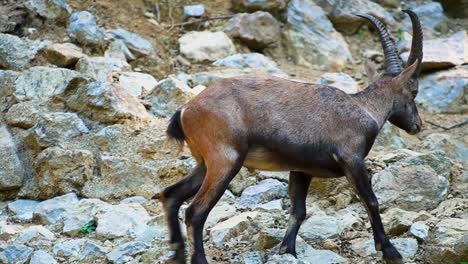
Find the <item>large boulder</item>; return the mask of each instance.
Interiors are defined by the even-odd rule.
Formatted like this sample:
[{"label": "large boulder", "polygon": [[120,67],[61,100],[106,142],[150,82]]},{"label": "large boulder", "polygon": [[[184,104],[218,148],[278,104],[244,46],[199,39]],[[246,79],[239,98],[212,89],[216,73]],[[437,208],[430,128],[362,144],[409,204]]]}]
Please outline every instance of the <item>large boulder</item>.
[{"label": "large boulder", "polygon": [[229,20],[225,30],[227,34],[234,38],[238,38],[250,48],[254,50],[261,50],[277,42],[280,38],[280,24],[269,12],[258,11],[251,14],[244,13],[238,14]]},{"label": "large boulder", "polygon": [[72,11],[71,7],[67,4],[66,0],[25,0],[25,6],[34,14],[36,14],[46,19],[56,21],[65,22]]},{"label": "large boulder", "polygon": [[143,105],[116,83],[108,83],[100,81],[93,82],[82,84],[77,84],[78,88],[73,95],[69,97],[66,103],[69,108],[82,114],[94,120],[104,123],[111,124],[126,120],[147,120],[151,118]]},{"label": "large boulder", "polygon": [[20,102],[11,106],[7,113],[5,115],[5,120],[7,124],[13,127],[19,127],[24,129],[28,129],[34,126],[38,121],[42,114],[46,111],[45,107],[41,105],[39,101],[23,101],[25,102]]},{"label": "large boulder", "polygon": [[158,83],[154,77],[149,74],[142,73],[136,72],[120,72],[118,75],[119,83],[124,89],[128,91],[129,94],[136,98],[138,98],[143,95],[146,95],[152,92],[156,87]]},{"label": "large boulder", "polygon": [[232,4],[234,10],[238,11],[249,12],[262,11],[266,11],[271,13],[277,15],[283,10],[287,7],[287,4],[289,0],[231,0]]},{"label": "large boulder", "polygon": [[25,173],[21,160],[20,161],[18,150],[15,144],[15,142],[11,134],[7,128],[4,124],[0,123],[0,186],[0,191],[7,191],[17,189],[23,185],[23,181]]},{"label": "large boulder", "polygon": [[307,219],[303,224],[300,230],[300,235],[305,238],[312,239],[325,239],[336,238],[340,236],[345,230],[350,230],[362,226],[362,222],[359,216],[355,211],[344,209],[337,212],[332,215],[327,215],[320,211],[315,211],[312,216]]},{"label": "large boulder", "polygon": [[46,102],[54,96],[62,94],[71,81],[80,75],[78,72],[61,68],[53,68],[38,66],[30,69],[19,76],[16,81],[16,85],[14,95],[18,101],[27,101],[34,100],[42,102]]},{"label": "large boulder", "polygon": [[36,40],[34,41],[27,39],[23,39],[13,35],[6,34],[0,33],[0,68],[4,68],[16,70],[20,70],[29,66],[40,50],[44,48],[48,45],[48,41],[40,41]]},{"label": "large boulder", "polygon": [[18,199],[18,200],[8,203],[8,210],[14,214],[13,219],[17,220],[18,221],[28,221],[32,220],[33,214],[33,213],[35,209],[39,203],[38,201],[28,200]]},{"label": "large boulder", "polygon": [[32,255],[31,257],[30,264],[56,264],[57,262],[50,254],[43,250],[36,250]]},{"label": "large boulder", "polygon": [[64,218],[72,209],[76,205],[78,204],[79,200],[75,193],[71,193],[64,195],[40,202],[36,207],[33,214],[33,219],[35,222],[47,225],[50,224],[59,224]]},{"label": "large boulder", "polygon": [[234,54],[236,50],[234,45],[228,36],[223,32],[217,32],[203,31],[199,32],[195,31],[190,32],[186,33],[178,40],[179,44],[180,52],[186,57],[192,60],[197,62],[212,61],[223,58],[230,55]]},{"label": "large boulder", "polygon": [[156,51],[153,45],[147,40],[143,38],[137,34],[133,33],[121,28],[119,28],[112,31],[111,34],[113,38],[117,39],[122,40],[133,53],[139,57],[142,56],[151,55],[155,54]]},{"label": "large boulder", "polygon": [[321,78],[315,83],[322,85],[332,86],[337,88],[347,93],[352,94],[356,93],[359,91],[357,82],[350,76],[344,73],[338,72],[339,73],[334,73],[330,72],[332,73],[326,73],[319,77]]},{"label": "large boulder", "polygon": [[[433,39],[427,40],[423,42],[424,54],[421,66],[423,71],[429,71],[448,68],[468,63],[468,36],[466,31],[460,31],[446,38]],[[400,55],[405,61],[408,57],[410,52],[405,52]],[[405,44],[409,47],[409,43]]]},{"label": "large boulder", "polygon": [[71,39],[75,42],[82,45],[89,46],[101,47],[105,45],[107,41],[106,35],[103,29],[97,26],[94,16],[90,13],[86,11],[82,11],[73,13],[70,18],[70,22],[68,30],[68,34]]},{"label": "large boulder", "polygon": [[63,226],[62,232],[67,235],[71,237],[75,237],[82,233],[81,229],[85,226],[90,224],[94,222],[96,214],[100,212],[109,206],[109,204],[100,200],[96,199],[81,199],[78,204],[74,204],[70,209],[67,214],[64,215]]},{"label": "large boulder", "polygon": [[437,263],[459,263],[468,258],[468,220],[465,218],[448,218],[442,220],[435,226],[435,230],[430,236],[426,243],[426,247],[424,255],[424,259],[426,263],[436,264]]},{"label": "large boulder", "polygon": [[106,199],[119,199],[137,195],[141,195],[150,198],[161,191],[158,179],[158,173],[154,168],[132,162],[126,158],[113,156],[101,156],[100,161],[100,174],[93,178],[93,180],[87,182],[83,190],[83,194],[87,197]]},{"label": "large boulder", "polygon": [[245,68],[262,69],[266,71],[267,73],[272,74],[281,75],[285,75],[278,67],[278,66],[274,61],[260,53],[245,53],[241,54],[237,54],[215,61],[213,64],[217,66],[221,66],[235,68]]},{"label": "large boulder", "polygon": [[468,108],[466,104],[465,98],[468,88],[468,79],[465,77],[468,76],[468,66],[463,66],[461,67],[443,71],[439,71],[422,77],[419,82],[419,91],[415,101],[419,103],[429,112],[432,113],[453,113],[466,112]]},{"label": "large boulder", "polygon": [[50,198],[70,192],[80,193],[81,189],[87,181],[91,180],[94,168],[94,156],[89,150],[68,150],[57,147],[51,147],[53,148],[48,148],[39,154],[34,163],[35,175],[41,198]]},{"label": "large boulder", "polygon": [[86,57],[81,48],[71,43],[55,43],[48,46],[44,49],[44,55],[47,60],[51,63],[60,67],[73,67],[77,63],[80,58]]},{"label": "large boulder", "polygon": [[16,34],[20,33],[22,29],[26,24],[28,17],[28,11],[22,2],[16,1],[9,1],[3,3],[0,9],[0,33],[11,33]]},{"label": "large boulder", "polygon": [[238,236],[248,228],[251,224],[252,220],[258,216],[258,212],[247,212],[241,213],[235,216],[217,224],[211,228],[210,235],[212,241],[215,245],[220,246],[227,242],[231,239]]},{"label": "large boulder", "polygon": [[285,43],[288,54],[292,57],[297,64],[307,66],[316,65],[322,68],[334,70],[340,70],[344,68],[347,62],[352,59],[351,54],[345,41],[341,35],[336,31],[323,10],[311,0],[293,0],[289,3],[287,15],[287,24],[286,29],[283,33],[285,38]]},{"label": "large boulder", "polygon": [[396,23],[391,14],[378,4],[368,0],[356,0],[352,1],[342,0],[317,0],[316,2],[325,12],[337,30],[346,34],[354,34],[365,21],[361,18],[356,16],[355,14],[370,14],[376,17],[388,25],[392,25]]},{"label": "large boulder", "polygon": [[97,225],[96,232],[97,237],[104,240],[109,239],[113,239],[121,237],[134,237],[146,227],[146,225],[150,219],[150,217],[144,207],[136,203],[130,204],[122,204],[104,207],[101,211],[97,213],[95,217]]},{"label": "large boulder", "polygon": [[430,161],[417,161],[411,158],[396,163],[379,172],[372,177],[372,185],[380,204],[383,209],[395,206],[405,210],[415,211],[433,209],[446,197],[448,190],[448,182],[447,178],[440,174],[430,165]]},{"label": "large boulder", "polygon": [[269,202],[275,199],[287,197],[287,184],[286,184],[275,179],[265,179],[256,185],[248,187],[242,192],[239,203],[241,207],[253,207],[259,204]]},{"label": "large boulder", "polygon": [[0,246],[0,261],[1,263],[12,264],[21,264],[28,263],[30,257],[34,250],[33,248],[22,245],[18,245],[14,244],[12,245],[4,245]]},{"label": "large boulder", "polygon": [[54,112],[42,115],[37,124],[28,131],[25,141],[28,146],[36,151],[39,151],[48,147],[58,145],[81,135],[90,132],[83,122],[75,113]]},{"label": "large boulder", "polygon": [[106,81],[110,79],[110,75],[114,72],[118,72],[130,69],[130,65],[125,61],[116,58],[108,57],[86,57],[80,59],[76,65],[76,70],[84,74],[84,75],[99,81]]}]

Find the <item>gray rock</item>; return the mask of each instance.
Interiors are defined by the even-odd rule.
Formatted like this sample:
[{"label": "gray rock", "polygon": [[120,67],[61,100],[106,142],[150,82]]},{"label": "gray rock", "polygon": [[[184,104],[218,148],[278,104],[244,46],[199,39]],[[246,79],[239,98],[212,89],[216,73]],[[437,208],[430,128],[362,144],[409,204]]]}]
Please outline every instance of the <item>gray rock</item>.
[{"label": "gray rock", "polygon": [[[424,52],[423,60],[421,66],[422,71],[430,71],[444,69],[468,63],[468,46],[468,35],[466,31],[460,31],[446,38],[431,39],[423,42]],[[408,51],[401,54],[402,59],[407,60],[409,53],[409,47]]]},{"label": "gray rock", "polygon": [[264,257],[261,251],[251,251],[251,252],[247,252],[242,254],[242,259],[244,264],[263,264],[264,262]]},{"label": "gray rock", "polygon": [[125,199],[121,201],[120,200],[120,204],[130,204],[134,203],[143,204],[147,202],[149,200],[142,196],[134,196]]},{"label": "gray rock", "polygon": [[7,34],[0,33],[0,67],[3,68],[17,70],[21,70],[29,66],[31,62],[36,56],[38,52],[47,46],[49,42],[43,41],[34,41],[27,39],[22,39],[16,36]]},{"label": "gray rock", "polygon": [[440,221],[435,227],[434,231],[426,242],[424,257],[425,262],[430,264],[441,263],[458,263],[464,260],[468,259],[468,220],[465,218],[462,219],[458,218],[448,218]]},{"label": "gray rock", "polygon": [[461,161],[465,161],[468,160],[468,147],[464,144],[458,141],[453,139],[449,134],[441,133],[432,133],[426,137],[423,143],[423,147],[428,150],[433,151],[441,150],[446,153],[447,156],[453,159],[457,159]]},{"label": "gray rock", "polygon": [[36,250],[33,254],[29,263],[30,264],[56,264],[57,262],[50,254],[43,250]]},{"label": "gray rock", "polygon": [[256,205],[262,203],[268,202],[279,198],[283,198],[287,196],[287,184],[286,184],[274,179],[267,179],[260,182],[256,185],[246,188],[242,193],[239,203],[240,207],[251,207]]},{"label": "gray rock", "polygon": [[414,222],[427,220],[431,218],[431,215],[425,212],[415,212],[407,211],[397,208],[391,208],[384,213],[386,214],[382,214],[382,221],[386,230],[388,234],[393,235],[400,235],[408,231],[408,229],[412,226]]},{"label": "gray rock", "polygon": [[317,0],[316,3],[326,12],[328,17],[332,22],[335,28],[339,31],[348,34],[354,34],[365,21],[354,14],[370,14],[376,17],[388,25],[394,25],[395,21],[390,13],[378,4],[367,0],[356,0],[352,1],[342,0]]},{"label": "gray rock", "polygon": [[172,115],[174,112],[191,99],[194,98],[197,93],[195,90],[190,88],[190,87],[179,80],[172,76],[167,77],[169,78],[159,81],[155,89],[145,98],[151,105],[150,111],[155,115],[164,117],[165,116]]},{"label": "gray rock", "polygon": [[26,200],[20,199],[13,202],[8,203],[8,210],[14,213],[14,219],[21,221],[31,221],[33,216],[33,213],[39,203],[39,202],[31,200]]},{"label": "gray rock", "polygon": [[198,62],[211,61],[215,61],[234,54],[236,50],[234,45],[227,35],[223,32],[215,32],[203,31],[199,32],[195,31],[190,32],[186,33],[178,40],[180,52],[186,57],[194,61]]},{"label": "gray rock", "polygon": [[46,224],[56,224],[64,218],[64,217],[70,210],[74,205],[78,204],[78,198],[75,193],[70,193],[65,195],[59,196],[39,203],[36,208],[33,214],[33,220],[39,223]]},{"label": "gray rock", "polygon": [[194,5],[187,5],[183,7],[183,13],[184,17],[200,17],[204,15],[205,13],[205,6],[202,4],[198,4]]},{"label": "gray rock", "polygon": [[61,68],[52,68],[40,66],[36,66],[21,74],[16,81],[16,86],[14,94],[15,98],[19,101],[25,101],[34,100],[42,102],[50,100],[54,96],[61,95],[65,90],[69,83],[80,75],[78,72]]},{"label": "gray rock", "polygon": [[463,216],[468,210],[468,199],[458,198],[454,198],[452,199],[446,200],[439,204],[439,206],[430,213],[434,214],[440,218],[459,217],[463,217]]},{"label": "gray rock", "polygon": [[116,39],[110,43],[105,52],[105,57],[109,57],[118,59],[124,61],[126,60],[129,61],[135,60],[136,58],[123,41],[119,39]]},{"label": "gray rock", "polygon": [[[416,239],[412,238],[398,238],[396,239],[391,239],[390,241],[400,253],[405,261],[414,258],[417,252],[418,248],[418,244]],[[378,253],[375,249],[375,244],[373,239],[365,240],[359,239],[357,240],[351,241],[352,245],[351,248],[359,255],[363,257],[374,256]]]},{"label": "gray rock", "polygon": [[76,66],[76,70],[93,79],[99,81],[106,81],[110,79],[110,75],[114,72],[118,72],[128,70],[130,69],[130,65],[126,62],[119,59],[114,58],[110,57],[87,57],[79,60]]},{"label": "gray rock", "polygon": [[190,75],[190,79],[194,85],[200,85],[207,86],[211,84],[215,81],[226,78],[236,77],[250,74],[252,75],[269,74],[263,70],[265,69],[259,68],[255,69],[249,68],[228,68],[224,69],[206,72],[201,72]]},{"label": "gray rock", "polygon": [[13,94],[15,90],[15,83],[20,74],[19,72],[7,70],[0,70],[0,96],[4,97],[5,98],[13,95]]},{"label": "gray rock", "polygon": [[43,226],[37,225],[35,226],[31,226],[23,230],[19,235],[17,239],[17,242],[24,244],[26,244],[32,242],[36,240],[47,240],[51,241],[55,239],[54,235],[50,230]]},{"label": "gray rock", "polygon": [[225,202],[218,202],[215,207],[211,210],[205,224],[205,227],[209,228],[215,225],[221,221],[226,220],[229,218],[233,217],[236,213],[236,208],[235,206]]},{"label": "gray rock", "polygon": [[86,261],[91,262],[93,261],[106,259],[106,254],[110,252],[111,250],[110,248],[101,246],[93,242],[86,242],[83,248],[82,252],[80,256],[80,261]]},{"label": "gray rock", "polygon": [[[297,259],[305,263],[330,264],[335,264],[348,263],[347,259],[344,258],[330,250],[319,250],[315,249],[300,238],[299,238],[297,242]],[[278,262],[281,263],[283,262]]]},{"label": "gray rock", "polygon": [[279,40],[281,35],[280,24],[269,12],[258,11],[252,14],[244,13],[238,14],[229,20],[226,26],[225,32],[231,37],[239,39],[250,48],[254,50],[261,50],[273,44]]},{"label": "gray rock", "polygon": [[78,149],[70,150],[66,150],[59,147],[49,147],[38,155],[34,163],[35,176],[40,193],[40,197],[45,198],[49,198],[71,192],[80,193],[82,188],[86,182],[92,179],[95,162],[93,153],[91,151]]},{"label": "gray rock", "polygon": [[288,0],[231,0],[234,10],[246,12],[265,11],[267,11],[273,14],[277,15],[287,7]]},{"label": "gray rock", "polygon": [[111,124],[128,119],[135,120],[147,120],[151,118],[144,106],[116,83],[109,83],[98,81],[78,86],[76,91],[73,95],[69,97],[66,103],[69,108],[82,114],[96,121],[104,123]]},{"label": "gray rock", "polygon": [[131,261],[131,257],[136,255],[145,251],[147,245],[141,242],[137,241],[135,242],[129,242],[119,246],[118,247],[107,254],[107,259],[111,262],[115,264],[120,264],[127,263],[129,259]]},{"label": "gray rock", "polygon": [[21,161],[19,155],[15,142],[11,134],[5,125],[0,123],[0,164],[2,164],[0,167],[0,191],[5,191],[17,189],[23,185],[23,181],[25,176],[25,172]]},{"label": "gray rock", "polygon": [[119,28],[112,31],[111,34],[114,39],[118,39],[122,40],[133,53],[138,57],[155,54],[156,51],[153,45],[147,40],[143,38],[137,34],[130,32],[122,28]]},{"label": "gray rock", "polygon": [[251,225],[251,221],[257,217],[259,213],[254,211],[255,212],[247,212],[241,213],[229,219],[219,223],[212,227],[210,233],[211,239],[215,245],[220,246],[222,245],[231,239],[240,235],[244,231]]},{"label": "gray rock", "polygon": [[150,217],[144,207],[139,204],[134,203],[130,204],[121,204],[107,207],[96,214],[95,218],[97,223],[96,236],[102,239],[111,239],[121,237],[136,237],[137,233],[146,227],[147,223],[150,219]]},{"label": "gray rock", "polygon": [[[57,112],[48,113],[41,116],[37,124],[29,130],[25,140],[26,144],[31,148],[39,151],[51,146],[55,146],[77,137],[83,134],[89,133],[88,129],[81,119],[75,113]],[[46,156],[52,153],[57,155],[58,149],[53,153],[53,151],[47,152]],[[86,153],[88,157],[91,153]],[[41,162],[40,158],[37,162]]]},{"label": "gray rock", "polygon": [[64,217],[63,233],[69,236],[76,236],[80,233],[80,229],[90,222],[94,220],[97,213],[100,212],[105,208],[110,205],[98,199],[81,199],[77,205],[72,207]]},{"label": "gray rock", "polygon": [[7,113],[5,115],[5,119],[8,125],[15,127],[19,127],[24,129],[28,129],[34,126],[37,122],[42,113],[46,112],[45,108],[39,102],[33,101],[23,101],[25,102],[20,102],[11,106]]},{"label": "gray rock", "polygon": [[105,199],[122,199],[130,196],[141,195],[147,197],[152,197],[160,191],[160,184],[157,170],[149,166],[136,163],[124,158],[113,156],[101,156],[100,169],[100,177],[94,177],[93,180],[87,182],[82,192],[85,196],[89,197]]},{"label": "gray rock", "polygon": [[353,94],[358,92],[358,85],[356,81],[350,76],[344,73],[339,72],[339,73],[324,73],[316,83],[322,85],[326,85],[335,87],[349,94]]},{"label": "gray rock", "polygon": [[73,258],[77,258],[86,240],[82,239],[75,239],[73,240],[69,240],[55,245],[53,248],[54,255],[60,257]]},{"label": "gray rock", "polygon": [[70,18],[70,22],[68,30],[68,35],[73,41],[82,45],[91,46],[96,46],[101,47],[105,45],[107,40],[104,30],[97,26],[94,16],[90,13],[86,11],[82,11],[73,13]]},{"label": "gray rock", "polygon": [[1,221],[0,224],[0,240],[5,241],[7,241],[14,237],[23,230],[23,226],[19,225],[11,224],[6,224],[6,221]]},{"label": "gray rock", "polygon": [[25,0],[25,6],[33,13],[50,20],[66,21],[72,10],[65,0]]},{"label": "gray rock", "polygon": [[428,226],[423,222],[417,222],[413,224],[412,224],[409,230],[410,234],[412,235],[420,241],[422,242],[426,240],[429,234],[429,226]]},{"label": "gray rock", "polygon": [[323,10],[311,0],[293,0],[289,3],[287,15],[287,25],[283,33],[287,52],[293,59],[295,63],[306,66],[317,65],[325,69],[336,70],[340,70],[344,68],[348,61],[352,59],[351,54],[346,43],[341,35],[336,31]]},{"label": "gray rock", "polygon": [[47,60],[51,63],[60,67],[73,67],[77,62],[81,58],[86,57],[81,48],[71,43],[55,43],[50,45],[44,49],[44,55]]},{"label": "gray rock", "polygon": [[333,215],[329,215],[317,214],[313,215],[304,222],[301,227],[300,232],[301,237],[312,239],[322,239],[337,238],[343,231],[352,229],[362,225],[359,215],[351,210],[343,209]]},{"label": "gray rock", "polygon": [[3,245],[5,246],[0,246],[0,262],[7,264],[19,264],[28,263],[30,257],[34,250],[32,248],[22,245]]},{"label": "gray rock", "polygon": [[217,66],[222,66],[234,68],[245,68],[264,69],[267,73],[280,75],[285,77],[285,74],[279,69],[277,64],[269,58],[259,53],[245,53],[243,54],[237,54],[215,61],[213,64]]},{"label": "gray rock", "polygon": [[403,164],[390,166],[376,174],[372,178],[372,185],[380,204],[382,208],[387,208],[392,206],[396,206],[405,210],[427,210],[435,208],[446,196],[448,191],[448,183],[447,179],[440,175],[432,168],[428,165],[417,165],[403,166]]},{"label": "gray rock", "polygon": [[139,98],[140,96],[150,94],[156,87],[158,83],[154,77],[149,74],[134,72],[121,72],[118,77],[119,79],[119,84],[131,95],[136,98]]},{"label": "gray rock", "polygon": [[281,255],[274,255],[268,258],[268,261],[264,263],[266,264],[304,264],[306,263],[300,260],[299,260],[292,255],[290,254],[285,254]]},{"label": "gray rock", "polygon": [[468,88],[468,79],[463,77],[468,75],[468,67],[463,66],[463,67],[437,72],[423,77],[419,82],[419,92],[416,98],[416,102],[420,103],[429,113],[456,113],[467,109],[466,105],[464,102],[464,95]]},{"label": "gray rock", "polygon": [[[431,2],[412,8],[412,11],[417,14],[421,22],[423,28],[430,30],[428,31],[433,31],[437,29],[439,25],[443,23],[446,19],[442,5],[440,3],[431,1]],[[407,31],[412,31],[412,26],[411,21],[409,17],[405,17],[403,21],[403,29]],[[426,54],[423,55],[426,56]]]}]

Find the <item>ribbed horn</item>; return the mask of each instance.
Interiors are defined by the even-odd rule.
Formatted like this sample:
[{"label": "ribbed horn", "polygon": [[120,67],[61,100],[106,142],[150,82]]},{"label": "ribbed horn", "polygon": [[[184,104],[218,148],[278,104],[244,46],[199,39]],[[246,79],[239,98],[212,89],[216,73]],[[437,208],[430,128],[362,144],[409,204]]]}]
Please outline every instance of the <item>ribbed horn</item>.
[{"label": "ribbed horn", "polygon": [[402,62],[398,55],[398,53],[394,43],[385,27],[378,19],[373,16],[366,14],[361,15],[356,15],[366,19],[370,21],[376,28],[378,32],[382,46],[384,51],[387,69],[387,73],[400,73],[403,69]]},{"label": "ribbed horn", "polygon": [[407,61],[407,66],[412,65],[418,59],[418,64],[417,69],[412,77],[416,78],[418,77],[421,69],[421,64],[423,56],[423,36],[421,24],[419,19],[416,13],[411,10],[401,10],[406,13],[410,16],[410,18],[412,23],[413,35],[411,49],[410,54]]}]

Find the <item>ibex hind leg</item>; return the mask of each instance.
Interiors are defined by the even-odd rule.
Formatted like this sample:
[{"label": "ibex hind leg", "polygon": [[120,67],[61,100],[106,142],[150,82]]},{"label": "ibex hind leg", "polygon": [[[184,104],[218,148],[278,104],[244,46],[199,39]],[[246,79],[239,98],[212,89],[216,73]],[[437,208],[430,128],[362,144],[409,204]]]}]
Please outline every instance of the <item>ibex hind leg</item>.
[{"label": "ibex hind leg", "polygon": [[310,184],[312,177],[300,172],[291,172],[289,178],[289,194],[291,202],[290,216],[289,221],[288,228],[282,242],[280,249],[280,254],[291,254],[297,257],[296,250],[296,240],[299,229],[302,223],[306,216],[306,200],[308,188]]},{"label": "ibex hind leg", "polygon": [[178,215],[180,207],[183,203],[185,201],[195,195],[201,186],[206,173],[206,167],[203,163],[199,163],[192,171],[189,175],[176,183],[166,188],[160,195],[162,201],[164,206],[170,237],[171,250],[175,251],[174,257],[166,263],[182,264],[185,263],[185,247],[181,231]]},{"label": "ibex hind leg", "polygon": [[187,238],[190,245],[189,247],[192,255],[191,260],[191,264],[206,264],[207,262],[203,245],[203,228],[209,213],[221,197],[227,188],[230,182],[239,171],[241,169],[243,161],[245,157],[246,151],[242,151],[237,148],[232,148],[230,152],[222,151],[211,152],[206,155],[207,174],[200,189],[194,198],[190,206],[187,208],[186,213]]}]

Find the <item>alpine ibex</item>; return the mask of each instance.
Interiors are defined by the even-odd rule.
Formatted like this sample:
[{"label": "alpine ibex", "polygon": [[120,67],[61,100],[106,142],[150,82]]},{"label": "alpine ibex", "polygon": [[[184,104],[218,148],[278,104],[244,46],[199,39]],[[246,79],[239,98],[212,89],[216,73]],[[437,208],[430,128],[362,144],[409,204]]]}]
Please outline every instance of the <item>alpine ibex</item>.
[{"label": "alpine ibex", "polygon": [[413,26],[413,37],[410,55],[405,70],[384,24],[371,15],[360,15],[376,27],[385,54],[386,72],[377,75],[375,70],[368,70],[370,85],[358,94],[347,94],[333,87],[297,82],[270,76],[246,76],[223,79],[212,84],[173,115],[168,126],[167,135],[182,145],[186,142],[198,164],[188,176],[163,191],[160,196],[165,208],[170,234],[170,242],[175,254],[173,260],[178,263],[185,263],[185,249],[178,219],[178,212],[182,203],[193,196],[191,204],[186,211],[187,239],[191,245],[191,263],[207,263],[203,243],[203,227],[209,213],[226,190],[229,183],[243,166],[253,169],[276,171],[290,171],[289,192],[291,203],[289,224],[279,252],[296,255],[295,246],[298,230],[306,215],[305,199],[312,177],[331,178],[346,176],[367,209],[373,231],[376,249],[383,251],[383,256],[387,263],[402,263],[402,257],[386,236],[379,213],[378,201],[372,189],[364,160],[386,120],[411,134],[417,134],[421,129],[421,121],[414,101],[418,90],[418,78],[422,56],[422,34],[420,22],[416,14],[409,10],[404,10],[411,18]]}]

